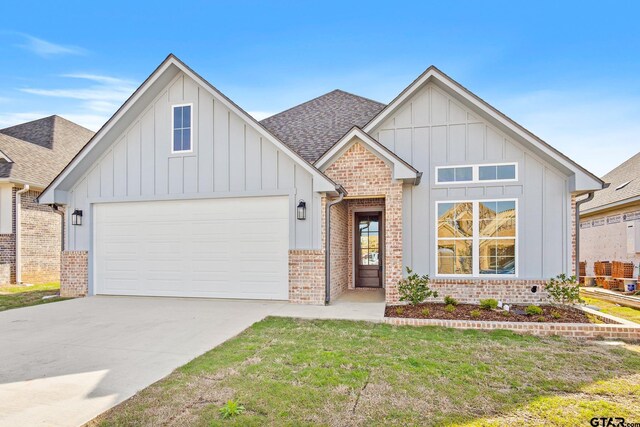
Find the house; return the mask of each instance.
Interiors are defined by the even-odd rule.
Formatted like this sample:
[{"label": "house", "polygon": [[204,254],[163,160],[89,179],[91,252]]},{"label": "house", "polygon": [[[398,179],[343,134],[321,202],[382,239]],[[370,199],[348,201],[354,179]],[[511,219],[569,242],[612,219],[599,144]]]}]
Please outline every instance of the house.
[{"label": "house", "polygon": [[93,135],[93,132],[63,118],[55,115],[0,130],[0,284],[17,283],[42,283],[58,281],[60,277],[60,260],[62,232],[64,211],[37,204],[35,200],[42,190],[52,181]]},{"label": "house", "polygon": [[586,262],[586,273],[590,276],[596,275],[593,270],[595,261],[613,261],[632,262],[637,267],[640,263],[640,152],[635,155],[605,175],[602,179],[609,184],[608,187],[595,193],[593,199],[581,205],[580,214],[580,260]]},{"label": "house", "polygon": [[604,182],[493,108],[433,66],[428,69],[387,105],[341,91],[334,91],[258,122],[172,54],[168,56],[40,196],[39,203],[63,205],[70,211],[62,271],[62,292],[66,295],[136,295],[274,299],[323,304],[352,288],[384,288],[388,303],[398,301],[397,285],[406,266],[431,275],[433,287],[462,300],[476,302],[479,297],[495,297],[507,301],[538,301],[546,297],[538,286],[550,277],[575,271],[575,197],[602,188]]}]

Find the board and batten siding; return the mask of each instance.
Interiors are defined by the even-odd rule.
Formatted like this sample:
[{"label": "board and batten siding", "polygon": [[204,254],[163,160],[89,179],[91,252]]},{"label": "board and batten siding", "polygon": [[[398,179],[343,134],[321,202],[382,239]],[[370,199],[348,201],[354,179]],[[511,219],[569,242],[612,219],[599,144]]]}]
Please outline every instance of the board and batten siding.
[{"label": "board and batten siding", "polygon": [[[449,200],[518,199],[518,255],[518,279],[540,279],[571,272],[571,201],[568,178],[452,98],[431,82],[407,100],[400,110],[381,123],[370,132],[374,138],[424,173],[420,186],[405,185],[404,189],[403,212],[403,262],[418,272],[435,276],[436,202]],[[502,162],[517,162],[517,181],[480,184],[435,184],[435,170],[436,166],[499,163]]]},{"label": "board and batten siding", "polygon": [[[288,155],[262,136],[239,116],[227,108],[207,90],[184,74],[180,73],[126,130],[70,191],[70,210],[83,209],[83,226],[68,226],[68,250],[88,250],[90,245],[91,203],[151,200],[169,200],[206,197],[229,197],[290,195],[290,229],[289,236],[291,249],[316,249],[320,247],[320,233],[321,201],[319,193],[313,193],[313,176]],[[188,153],[171,153],[171,105],[192,103],[193,151]],[[307,201],[307,220],[296,221],[295,208],[299,199]]]}]

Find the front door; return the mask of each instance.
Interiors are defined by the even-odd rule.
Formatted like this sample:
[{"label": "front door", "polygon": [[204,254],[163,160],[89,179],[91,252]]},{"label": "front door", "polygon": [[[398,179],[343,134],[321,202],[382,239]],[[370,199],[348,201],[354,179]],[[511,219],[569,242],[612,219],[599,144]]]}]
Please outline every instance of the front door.
[{"label": "front door", "polygon": [[355,266],[355,287],[382,287],[382,267],[383,263],[381,247],[381,213],[375,212],[373,213],[356,213],[355,230],[356,256],[354,256]]}]

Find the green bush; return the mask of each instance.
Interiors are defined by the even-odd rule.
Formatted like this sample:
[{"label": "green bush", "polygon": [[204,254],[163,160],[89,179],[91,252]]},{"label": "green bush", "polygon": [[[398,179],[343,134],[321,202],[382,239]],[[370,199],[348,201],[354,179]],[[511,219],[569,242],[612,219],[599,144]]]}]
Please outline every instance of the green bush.
[{"label": "green bush", "polygon": [[451,296],[448,295],[444,297],[444,303],[447,305],[457,306],[459,303],[456,299]]},{"label": "green bush", "polygon": [[562,317],[561,313],[555,311],[551,313],[552,317],[555,319],[560,319]]},{"label": "green bush", "polygon": [[396,315],[400,315],[404,314],[405,309],[403,308],[405,307],[396,307],[395,311]]},{"label": "green bush", "polygon": [[548,283],[545,284],[545,289],[555,304],[571,304],[580,302],[579,289],[579,285],[575,276],[566,276],[565,274],[561,274],[554,278],[550,279]]},{"label": "green bush", "polygon": [[423,275],[421,276],[415,273],[407,266],[406,269],[408,276],[399,281],[398,286],[398,292],[400,296],[400,301],[407,301],[412,305],[416,305],[422,302],[429,297],[437,297],[438,293],[430,289],[428,285],[429,283],[429,275]]},{"label": "green bush", "polygon": [[423,308],[421,312],[424,317],[429,317],[430,313],[430,310],[427,308]]},{"label": "green bush", "polygon": [[476,309],[475,309],[471,311],[470,314],[472,318],[478,318],[482,315],[481,314],[480,310]]},{"label": "green bush", "polygon": [[508,311],[504,310],[500,312],[504,317],[508,317],[512,314]]},{"label": "green bush", "polygon": [[456,309],[457,308],[453,305],[449,304],[445,306],[444,310],[449,313],[453,313]]},{"label": "green bush", "polygon": [[228,400],[219,410],[220,414],[223,419],[227,419],[241,414],[244,412],[245,408],[237,402],[232,400]]},{"label": "green bush", "polygon": [[530,316],[537,315],[542,315],[543,313],[543,311],[541,307],[534,305],[530,305],[526,307],[525,311],[527,315],[532,315]]},{"label": "green bush", "polygon": [[496,309],[498,305],[498,301],[494,299],[484,299],[480,300],[480,307],[483,309],[487,310],[491,310]]}]

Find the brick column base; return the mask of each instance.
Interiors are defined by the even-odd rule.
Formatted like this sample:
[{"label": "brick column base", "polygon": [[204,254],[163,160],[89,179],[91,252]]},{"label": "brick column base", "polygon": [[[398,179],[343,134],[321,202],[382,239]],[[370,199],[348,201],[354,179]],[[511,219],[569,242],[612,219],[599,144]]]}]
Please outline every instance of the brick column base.
[{"label": "brick column base", "polygon": [[88,292],[88,251],[63,251],[61,257],[60,293],[64,297],[77,297],[86,296]]},{"label": "brick column base", "polygon": [[312,304],[324,304],[325,290],[325,262],[323,250],[289,250],[289,301],[293,303]]}]

